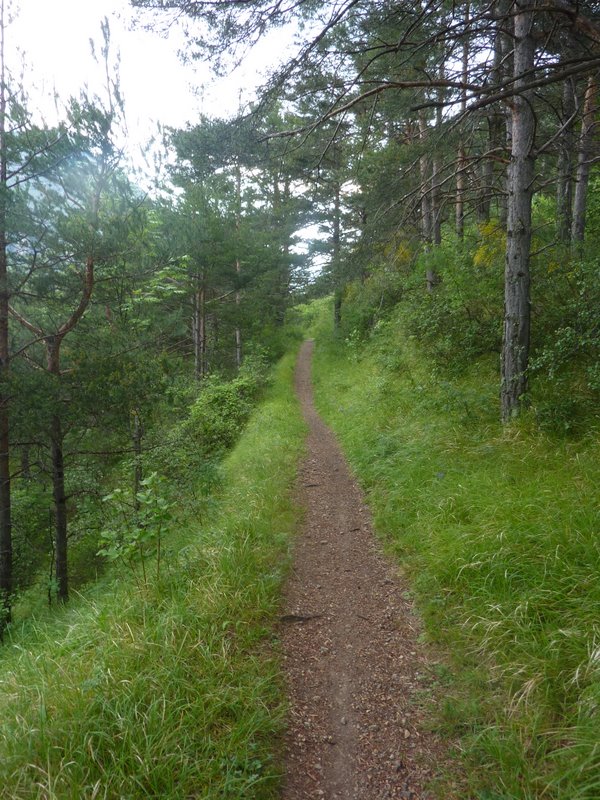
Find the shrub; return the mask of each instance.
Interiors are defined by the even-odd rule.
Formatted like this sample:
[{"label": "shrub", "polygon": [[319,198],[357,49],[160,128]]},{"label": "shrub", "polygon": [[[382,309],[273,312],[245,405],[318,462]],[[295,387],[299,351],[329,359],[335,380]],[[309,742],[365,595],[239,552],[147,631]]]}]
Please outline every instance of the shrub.
[{"label": "shrub", "polygon": [[236,441],[254,406],[266,376],[266,364],[261,356],[247,359],[236,377],[230,380],[224,380],[218,376],[210,376],[204,381],[200,394],[191,407],[189,419],[185,427],[187,432],[201,448],[207,456],[230,448]]}]

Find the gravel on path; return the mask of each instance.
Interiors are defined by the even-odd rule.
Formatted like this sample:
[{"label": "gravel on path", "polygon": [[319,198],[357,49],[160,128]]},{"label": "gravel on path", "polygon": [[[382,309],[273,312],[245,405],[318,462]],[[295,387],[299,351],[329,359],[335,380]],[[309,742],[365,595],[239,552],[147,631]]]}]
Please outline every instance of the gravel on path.
[{"label": "gravel on path", "polygon": [[448,757],[447,746],[427,728],[423,699],[434,677],[432,657],[419,641],[420,624],[411,604],[407,586],[392,564],[381,554],[363,496],[351,474],[335,438],[316,412],[312,398],[311,365],[313,342],[303,344],[296,369],[296,388],[309,429],[307,455],[299,474],[299,500],[306,513],[295,547],[293,567],[286,586],[284,607],[279,626],[290,707],[285,742],[283,800],[430,800],[427,784]]}]

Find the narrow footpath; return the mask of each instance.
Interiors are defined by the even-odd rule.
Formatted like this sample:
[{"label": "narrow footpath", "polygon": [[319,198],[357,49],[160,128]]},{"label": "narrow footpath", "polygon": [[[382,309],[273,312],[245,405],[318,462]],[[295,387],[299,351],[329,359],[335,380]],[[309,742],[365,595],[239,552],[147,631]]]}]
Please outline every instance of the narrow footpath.
[{"label": "narrow footpath", "polygon": [[296,373],[296,388],[309,429],[308,455],[300,470],[299,493],[306,517],[296,544],[293,569],[288,581],[280,627],[290,704],[289,727],[285,742],[285,777],[282,800],[426,800],[432,796],[424,789],[446,757],[445,748],[424,725],[422,698],[434,675],[425,648],[418,643],[419,626],[398,571],[379,553],[367,508],[334,437],[313,408],[311,376],[312,341],[301,348]]}]

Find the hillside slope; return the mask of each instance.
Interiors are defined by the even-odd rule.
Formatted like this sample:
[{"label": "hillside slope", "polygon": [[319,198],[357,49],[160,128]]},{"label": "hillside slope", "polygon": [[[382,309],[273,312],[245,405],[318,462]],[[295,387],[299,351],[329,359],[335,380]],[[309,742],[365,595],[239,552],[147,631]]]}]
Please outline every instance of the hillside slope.
[{"label": "hillside slope", "polygon": [[291,385],[294,362],[294,353],[279,364],[272,386],[236,446],[222,465],[222,489],[204,520],[196,516],[197,503],[181,509],[179,526],[166,533],[161,576],[141,583],[127,570],[96,585],[48,620],[28,623],[0,648],[0,797],[4,800],[159,797],[163,800],[187,797],[253,799],[274,797],[280,779],[271,754],[282,724],[282,695],[276,663],[266,645],[278,607],[280,584],[287,565],[288,540],[297,521],[290,493],[305,432]]},{"label": "hillside slope", "polygon": [[600,790],[600,754],[597,747],[597,707],[600,694],[600,661],[597,641],[600,619],[599,548],[600,452],[595,432],[578,439],[541,434],[527,418],[503,429],[497,421],[497,376],[488,359],[476,360],[461,378],[446,377],[429,364],[392,310],[365,341],[336,339],[330,332],[331,311],[325,304],[316,323],[315,376],[317,406],[339,437],[350,462],[367,493],[379,534],[408,572],[426,621],[428,637],[442,643],[453,656],[453,668],[438,677],[446,686],[438,724],[449,733],[461,735],[474,796],[481,798],[552,798],[568,800],[597,798]]}]

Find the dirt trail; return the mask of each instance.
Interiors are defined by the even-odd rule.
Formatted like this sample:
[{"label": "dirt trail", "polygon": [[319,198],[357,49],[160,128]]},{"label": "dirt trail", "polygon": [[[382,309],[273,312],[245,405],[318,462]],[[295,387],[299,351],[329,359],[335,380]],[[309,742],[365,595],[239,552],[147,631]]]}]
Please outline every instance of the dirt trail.
[{"label": "dirt trail", "polygon": [[305,342],[300,353],[296,375],[296,387],[309,428],[308,455],[301,469],[299,481],[300,499],[307,513],[295,550],[294,567],[286,588],[285,608],[280,627],[291,708],[285,746],[285,778],[282,800],[382,800],[386,799],[423,800],[431,796],[423,789],[444,752],[434,736],[422,728],[423,712],[419,705],[419,693],[431,683],[432,673],[424,648],[418,642],[419,626],[398,573],[379,552],[374,539],[368,510],[334,437],[313,406],[310,372],[313,342]]}]

